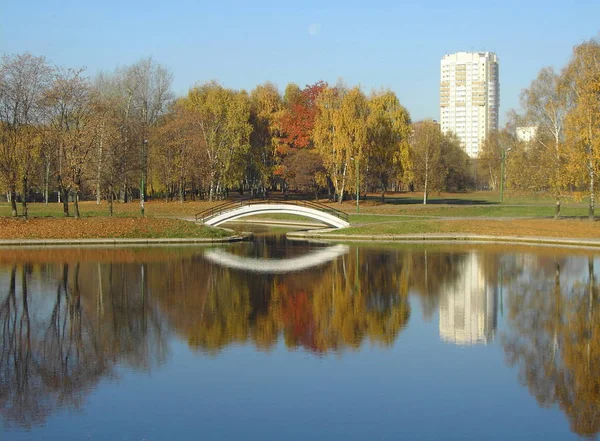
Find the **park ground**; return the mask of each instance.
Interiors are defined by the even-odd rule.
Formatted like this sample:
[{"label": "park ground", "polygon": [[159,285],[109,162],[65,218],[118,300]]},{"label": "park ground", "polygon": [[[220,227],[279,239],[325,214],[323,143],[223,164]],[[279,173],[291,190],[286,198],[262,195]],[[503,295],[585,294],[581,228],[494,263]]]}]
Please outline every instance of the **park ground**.
[{"label": "park ground", "polygon": [[[471,192],[456,194],[444,193],[432,196],[427,205],[422,205],[422,193],[387,194],[384,204],[378,195],[370,195],[366,201],[360,200],[360,213],[356,212],[355,201],[349,200],[340,205],[321,201],[348,213],[351,227],[338,232],[345,235],[393,235],[429,233],[447,233],[600,239],[600,223],[587,220],[587,202],[573,197],[564,198],[562,205],[562,219],[554,220],[554,200],[546,196],[511,196],[500,205],[498,192]],[[141,218],[139,202],[114,204],[114,217],[108,217],[108,207],[106,203],[97,205],[95,201],[80,202],[81,219],[63,218],[61,204],[29,203],[29,219],[10,218],[10,204],[0,202],[0,239],[38,238],[43,239],[102,238],[208,238],[223,237],[234,233],[220,229],[205,227],[189,221],[195,220],[195,214],[223,202],[193,201],[181,202],[148,201],[145,206],[146,217]],[[293,216],[279,215],[268,218],[288,221],[301,220]],[[243,226],[236,225],[233,230],[242,230]]]}]

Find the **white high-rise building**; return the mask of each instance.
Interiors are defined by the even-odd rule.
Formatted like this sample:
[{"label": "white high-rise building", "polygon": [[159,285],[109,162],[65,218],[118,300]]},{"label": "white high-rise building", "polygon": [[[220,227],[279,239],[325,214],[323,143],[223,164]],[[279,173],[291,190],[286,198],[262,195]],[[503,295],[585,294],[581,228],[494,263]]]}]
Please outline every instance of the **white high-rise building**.
[{"label": "white high-rise building", "polygon": [[441,128],[444,133],[453,132],[458,136],[464,149],[469,156],[474,158],[478,156],[481,147],[488,133],[498,129],[498,121],[500,98],[498,58],[493,52],[458,52],[442,57],[441,62],[440,95],[440,114]]}]

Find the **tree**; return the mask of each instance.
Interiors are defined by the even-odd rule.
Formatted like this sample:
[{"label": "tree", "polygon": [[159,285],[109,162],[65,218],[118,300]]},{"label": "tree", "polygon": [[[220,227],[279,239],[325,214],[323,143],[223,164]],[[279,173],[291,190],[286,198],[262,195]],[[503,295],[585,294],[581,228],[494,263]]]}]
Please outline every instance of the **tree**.
[{"label": "tree", "polygon": [[526,112],[526,119],[538,127],[537,141],[545,148],[550,172],[547,176],[547,184],[556,201],[555,219],[560,216],[561,204],[561,198],[569,183],[570,177],[567,171],[567,153],[565,152],[564,135],[565,120],[569,107],[569,102],[567,90],[563,76],[556,74],[553,69],[548,67],[541,70],[537,77],[531,84],[529,88],[522,91],[521,96],[521,103]]},{"label": "tree", "polygon": [[595,179],[600,171],[600,42],[596,40],[591,40],[574,48],[572,59],[564,71],[567,78],[569,90],[572,94],[573,107],[571,108],[567,118],[568,123],[567,130],[569,140],[575,148],[574,156],[575,168],[584,169],[589,191],[589,217],[592,221],[595,216],[595,196],[596,190]]},{"label": "tree", "polygon": [[63,205],[63,212],[65,216],[69,216],[69,195],[72,191],[76,217],[80,216],[78,201],[85,168],[89,166],[87,161],[93,149],[98,132],[94,111],[94,96],[88,78],[84,77],[82,69],[76,70],[69,69],[58,71],[52,86],[46,94],[45,100],[49,114],[51,134],[55,153],[58,159],[57,181]]},{"label": "tree", "polygon": [[283,162],[286,172],[285,177],[290,186],[301,189],[313,192],[316,200],[320,189],[327,185],[326,171],[320,156],[314,149],[302,149],[294,151],[287,155]]},{"label": "tree", "polygon": [[144,214],[144,206],[146,191],[146,183],[148,172],[148,140],[150,129],[164,112],[168,104],[173,98],[171,87],[173,77],[166,67],[156,63],[149,57],[138,61],[124,71],[124,80],[127,92],[129,111],[133,117],[133,130],[130,134],[134,139],[133,144],[141,149],[139,162],[140,166],[140,206],[142,217]]},{"label": "tree", "polygon": [[194,112],[185,107],[180,99],[173,104],[170,114],[166,115],[151,139],[156,146],[152,158],[156,166],[156,173],[166,187],[167,200],[178,190],[180,203],[185,200],[186,182],[193,181],[194,176],[203,177],[207,175],[207,170],[203,167],[200,158],[204,151],[200,136],[195,125],[196,116]]},{"label": "tree", "polygon": [[18,184],[22,185],[23,214],[27,217],[27,199],[29,187],[29,182],[35,163],[39,157],[41,132],[45,117],[43,99],[52,77],[53,69],[49,67],[44,57],[35,57],[28,53],[20,55],[4,56],[0,66],[0,171],[3,183],[7,188],[11,204],[12,215],[17,216],[16,197]]},{"label": "tree", "polygon": [[339,204],[343,201],[345,192],[354,189],[355,167],[351,166],[353,161],[364,164],[363,154],[366,149],[367,139],[367,121],[369,114],[368,100],[359,88],[355,87],[347,92],[329,88],[322,93],[318,102],[320,112],[315,125],[314,136],[315,144],[322,158],[326,169],[335,189]]},{"label": "tree", "polygon": [[304,148],[312,146],[312,133],[315,125],[315,121],[317,114],[317,102],[320,95],[328,86],[326,82],[320,81],[312,85],[307,85],[299,94],[296,85],[289,85],[287,86],[284,100],[287,106],[284,112],[279,115],[278,127],[281,132],[279,139],[279,150],[285,153],[290,148]]},{"label": "tree", "polygon": [[246,172],[246,180],[249,187],[255,191],[264,193],[270,182],[275,166],[275,150],[278,132],[277,119],[281,117],[283,110],[283,100],[275,86],[270,82],[256,87],[250,94],[250,122],[252,129],[250,136],[250,147]]},{"label": "tree", "polygon": [[314,147],[314,129],[318,111],[318,100],[323,91],[327,89],[327,83],[320,81],[312,85],[308,85],[302,90],[295,84],[291,83],[287,85],[283,99],[283,107],[275,116],[273,124],[274,130],[275,165],[274,175],[279,181],[282,191],[285,191],[286,185],[285,177],[289,175],[286,170],[285,159],[288,154],[292,154],[299,149]]},{"label": "tree", "polygon": [[460,144],[460,140],[453,134],[447,134],[442,136],[441,144],[443,168],[447,171],[445,180],[443,184],[444,190],[452,192],[464,191],[473,185],[473,179],[471,172],[470,159]]},{"label": "tree", "polygon": [[417,188],[422,189],[423,193],[423,204],[427,204],[430,191],[441,191],[443,187],[448,171],[443,167],[442,154],[442,144],[443,136],[437,123],[431,120],[425,120],[414,124],[411,142],[411,158],[413,181]]},{"label": "tree", "polygon": [[489,134],[484,141],[478,156],[478,167],[485,177],[486,187],[492,190],[497,190],[500,186],[501,172],[502,150],[499,139],[500,135],[498,132],[494,131]]},{"label": "tree", "polygon": [[239,183],[243,174],[242,159],[249,147],[249,137],[253,126],[249,125],[250,111],[250,104],[247,94],[224,88],[215,82],[211,82],[191,89],[186,97],[182,99],[182,105],[194,113],[196,130],[201,140],[204,144],[204,159],[209,170],[209,198],[211,202],[215,195],[234,183]]},{"label": "tree", "polygon": [[409,151],[410,117],[408,111],[402,106],[394,93],[389,90],[381,93],[372,95],[369,100],[368,135],[367,147],[365,156],[367,160],[366,168],[370,177],[381,191],[382,204],[385,200],[385,193],[391,180],[398,177],[403,177],[410,167],[409,160]]}]

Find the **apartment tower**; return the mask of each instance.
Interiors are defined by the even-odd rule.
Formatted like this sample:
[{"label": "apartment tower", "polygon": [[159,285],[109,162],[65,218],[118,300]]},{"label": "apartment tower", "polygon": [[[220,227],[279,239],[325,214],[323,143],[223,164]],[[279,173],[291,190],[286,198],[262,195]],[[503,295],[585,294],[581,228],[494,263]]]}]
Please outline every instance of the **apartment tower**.
[{"label": "apartment tower", "polygon": [[441,62],[440,95],[440,113],[441,129],[443,133],[452,132],[457,135],[463,148],[470,157],[476,158],[488,133],[498,129],[498,120],[500,99],[499,94],[499,78],[498,57],[492,52],[458,52],[442,57]]}]

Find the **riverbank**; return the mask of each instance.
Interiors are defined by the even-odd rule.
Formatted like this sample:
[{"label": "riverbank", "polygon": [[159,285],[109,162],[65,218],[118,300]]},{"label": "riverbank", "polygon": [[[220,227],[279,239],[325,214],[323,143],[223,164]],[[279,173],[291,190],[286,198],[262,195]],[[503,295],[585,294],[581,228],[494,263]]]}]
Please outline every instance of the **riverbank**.
[{"label": "riverbank", "polygon": [[95,218],[31,218],[27,219],[17,218],[0,218],[0,244],[5,245],[41,244],[97,244],[101,243],[108,244],[160,243],[205,242],[239,240],[243,235],[237,234],[231,230],[209,227],[182,220],[161,218],[93,217]]},{"label": "riverbank", "polygon": [[326,229],[287,233],[290,238],[315,238],[336,241],[465,241],[531,243],[560,245],[600,247],[600,223],[576,219],[515,219],[505,220],[459,219],[454,220],[444,219],[411,219],[403,221],[393,221],[377,222],[336,230]]}]

